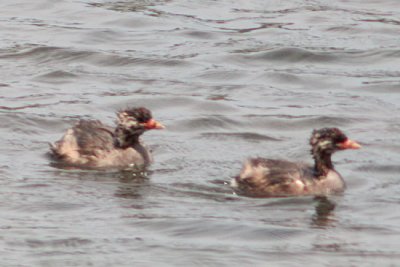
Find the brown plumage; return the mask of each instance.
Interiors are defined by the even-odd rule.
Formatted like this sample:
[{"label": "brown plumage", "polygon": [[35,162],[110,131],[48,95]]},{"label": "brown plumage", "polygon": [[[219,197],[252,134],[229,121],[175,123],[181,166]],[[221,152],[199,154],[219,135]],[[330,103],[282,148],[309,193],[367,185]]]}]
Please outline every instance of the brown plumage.
[{"label": "brown plumage", "polygon": [[324,129],[314,130],[310,138],[311,152],[315,162],[313,166],[308,164],[278,160],[259,158],[253,158],[246,161],[239,175],[232,180],[231,185],[237,193],[249,196],[258,197],[288,196],[301,195],[323,195],[340,192],[345,189],[345,184],[340,174],[335,171],[331,159],[331,155],[338,150],[351,149],[357,149],[361,147],[359,144],[349,139],[343,132],[336,128],[322,128]]},{"label": "brown plumage", "polygon": [[147,108],[131,108],[123,110],[117,113],[117,125],[114,129],[96,120],[80,120],[75,126],[68,130],[60,140],[50,146],[53,157],[65,164],[78,167],[101,168],[115,167],[119,168],[126,167],[142,166],[151,163],[152,159],[150,152],[140,140],[140,135],[147,130],[156,129],[162,129],[165,127],[153,119],[151,113]]}]

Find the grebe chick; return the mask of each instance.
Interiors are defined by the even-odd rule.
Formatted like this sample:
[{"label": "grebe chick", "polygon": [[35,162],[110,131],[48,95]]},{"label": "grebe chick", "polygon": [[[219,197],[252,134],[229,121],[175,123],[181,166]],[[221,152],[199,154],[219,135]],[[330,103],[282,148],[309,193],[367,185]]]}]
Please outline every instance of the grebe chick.
[{"label": "grebe chick", "polygon": [[349,139],[342,131],[337,128],[325,128],[313,131],[310,139],[311,153],[314,159],[314,165],[308,165],[303,163],[280,160],[260,158],[251,158],[246,161],[239,175],[232,180],[231,185],[237,193],[249,196],[258,197],[291,196],[302,195],[324,195],[341,192],[345,189],[345,184],[343,178],[334,168],[331,157],[334,152],[347,149],[359,149],[361,146],[356,142]]},{"label": "grebe chick", "polygon": [[52,144],[50,148],[53,156],[63,164],[70,165],[77,167],[102,168],[116,167],[117,168],[137,166],[143,166],[152,162],[152,157],[150,152],[145,145],[141,142],[140,137],[145,131],[155,129],[161,129],[165,128],[162,124],[154,120],[150,111],[142,106],[138,108],[130,108],[117,112],[117,126],[114,128],[107,126],[97,120],[80,120],[75,126],[68,130],[60,140]]}]

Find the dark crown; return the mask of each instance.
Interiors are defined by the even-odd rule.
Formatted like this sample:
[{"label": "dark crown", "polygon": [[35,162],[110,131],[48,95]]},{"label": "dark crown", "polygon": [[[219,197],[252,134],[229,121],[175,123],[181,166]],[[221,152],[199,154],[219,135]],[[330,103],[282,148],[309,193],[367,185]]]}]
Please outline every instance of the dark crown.
[{"label": "dark crown", "polygon": [[123,112],[125,112],[128,116],[133,117],[139,122],[142,123],[144,123],[152,119],[152,116],[151,111],[146,108],[142,107],[138,107],[140,108],[129,108],[124,110]]},{"label": "dark crown", "polygon": [[334,143],[339,143],[343,142],[348,139],[346,135],[340,130],[337,128],[321,128],[323,129],[314,130],[310,139],[310,144],[313,145],[322,140],[331,140],[333,144]]}]

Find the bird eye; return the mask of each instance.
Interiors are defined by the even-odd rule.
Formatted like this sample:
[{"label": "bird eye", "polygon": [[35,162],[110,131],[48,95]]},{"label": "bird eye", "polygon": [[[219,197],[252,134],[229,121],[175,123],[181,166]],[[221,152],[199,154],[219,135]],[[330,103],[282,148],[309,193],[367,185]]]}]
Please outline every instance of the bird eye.
[{"label": "bird eye", "polygon": [[346,141],[347,139],[348,138],[344,136],[340,136],[335,139],[335,143],[342,143]]}]

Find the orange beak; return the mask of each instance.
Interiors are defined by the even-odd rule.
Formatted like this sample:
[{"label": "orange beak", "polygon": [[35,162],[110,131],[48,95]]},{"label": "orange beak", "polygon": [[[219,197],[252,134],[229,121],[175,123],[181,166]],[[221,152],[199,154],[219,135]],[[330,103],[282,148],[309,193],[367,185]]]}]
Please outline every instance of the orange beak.
[{"label": "orange beak", "polygon": [[165,127],[165,126],[158,122],[153,119],[151,119],[144,124],[145,128],[149,130],[152,129],[164,129]]},{"label": "orange beak", "polygon": [[361,145],[354,141],[349,139],[348,139],[342,143],[339,144],[339,147],[342,149],[357,149],[361,148]]}]

